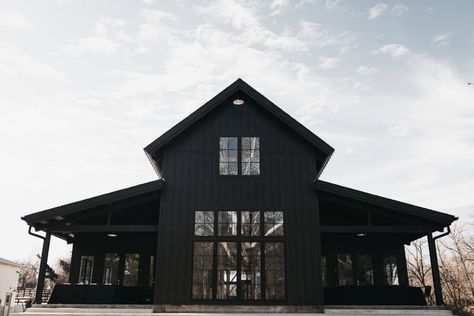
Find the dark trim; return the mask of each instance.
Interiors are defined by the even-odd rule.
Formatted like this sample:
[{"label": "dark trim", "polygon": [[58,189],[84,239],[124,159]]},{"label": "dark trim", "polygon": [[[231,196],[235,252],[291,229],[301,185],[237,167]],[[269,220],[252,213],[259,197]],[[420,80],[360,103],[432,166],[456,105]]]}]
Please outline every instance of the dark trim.
[{"label": "dark trim", "polygon": [[105,205],[118,201],[139,195],[155,191],[158,192],[164,187],[164,180],[156,180],[150,182],[115,191],[105,194],[68,204],[56,207],[24,216],[21,219],[25,221],[30,225],[31,225],[40,221],[46,221],[60,215],[62,216],[74,213],[98,206]]},{"label": "dark trim", "polygon": [[431,269],[433,282],[436,305],[439,306],[444,305],[442,291],[440,276],[439,269],[435,240],[430,232],[427,236],[429,250]]},{"label": "dark trim", "polygon": [[169,142],[180,134],[185,130],[202,118],[228,98],[237,93],[244,94],[251,98],[292,129],[323,153],[324,157],[320,170],[316,176],[319,176],[335,149],[320,138],[293,118],[272,102],[249,85],[239,78],[233,83],[191,114],[144,148],[144,150],[149,157],[152,157],[152,163],[155,169],[157,168],[156,164],[159,150]]},{"label": "dark trim", "polygon": [[426,233],[431,231],[431,229],[426,227],[414,226],[383,226],[385,225],[376,226],[354,225],[355,226],[343,225],[342,226],[336,225],[320,225],[321,233],[390,233]]},{"label": "dark trim", "polygon": [[317,191],[336,195],[344,197],[366,203],[396,211],[428,219],[432,221],[438,222],[444,226],[440,229],[448,225],[459,218],[452,215],[425,208],[406,203],[357,190],[320,180],[315,180],[314,183]]},{"label": "dark trim", "polygon": [[158,225],[71,225],[55,224],[51,224],[47,226],[48,230],[52,232],[158,232]]}]

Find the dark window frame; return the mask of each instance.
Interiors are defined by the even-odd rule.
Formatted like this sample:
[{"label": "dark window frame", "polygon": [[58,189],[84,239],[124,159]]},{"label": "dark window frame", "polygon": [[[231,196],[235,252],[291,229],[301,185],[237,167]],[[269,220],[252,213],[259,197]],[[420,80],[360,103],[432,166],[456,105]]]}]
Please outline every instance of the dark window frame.
[{"label": "dark window frame", "polygon": [[[258,179],[262,174],[262,149],[261,151],[262,145],[262,137],[258,136],[246,135],[241,135],[239,136],[219,136],[217,139],[218,148],[217,153],[218,153],[217,158],[217,173],[219,178],[223,178],[228,179],[237,178],[239,179],[243,177],[246,179]],[[237,174],[220,174],[220,166],[221,162],[220,157],[221,148],[220,147],[220,138],[232,138],[237,138]],[[242,138],[258,138],[259,146],[258,150],[259,152],[259,162],[258,160],[259,168],[259,174],[242,174],[242,154],[243,150],[242,145]]]},{"label": "dark window frame", "polygon": [[[286,231],[285,212],[280,210],[252,210],[248,209],[242,210],[214,210],[208,209],[214,213],[214,235],[210,236],[200,236],[194,235],[194,231],[195,215],[197,211],[193,211],[193,223],[192,227],[193,231],[192,247],[192,258],[194,253],[194,246],[196,242],[213,242],[213,264],[212,295],[212,299],[194,299],[192,291],[193,286],[194,264],[194,259],[191,265],[191,277],[190,286],[191,290],[190,297],[193,302],[207,304],[225,304],[238,302],[244,304],[253,304],[257,303],[262,304],[279,304],[287,302],[288,295],[287,288],[287,262]],[[234,299],[217,299],[217,251],[219,242],[237,242],[237,297]],[[242,246],[243,242],[260,242],[260,299],[246,299],[242,298],[241,272]],[[268,243],[282,243],[284,252],[284,276],[285,280],[284,285],[284,299],[265,299],[266,295],[265,264],[265,244]],[[237,235],[233,236],[219,236],[217,227],[218,223],[218,211],[237,211]],[[279,236],[264,236],[264,212],[277,212],[282,212],[283,218],[283,235]],[[246,211],[259,212],[260,220],[260,236],[246,236],[242,234],[242,219],[241,214]]]}]

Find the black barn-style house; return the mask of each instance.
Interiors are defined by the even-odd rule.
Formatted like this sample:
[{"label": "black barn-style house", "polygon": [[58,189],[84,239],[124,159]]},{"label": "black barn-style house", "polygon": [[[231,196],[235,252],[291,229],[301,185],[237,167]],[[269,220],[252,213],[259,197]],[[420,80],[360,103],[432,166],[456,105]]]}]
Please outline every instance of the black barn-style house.
[{"label": "black barn-style house", "polygon": [[292,306],[357,305],[426,305],[422,289],[409,287],[404,246],[421,237],[428,236],[436,300],[439,305],[442,301],[435,242],[456,218],[451,215],[389,199],[319,180],[319,176],[333,153],[333,148],[243,81],[239,79],[146,147],[145,151],[158,176],[158,180],[24,216],[23,220],[30,226],[29,233],[44,239],[36,302],[40,302],[44,282],[50,239],[53,235],[73,244],[69,284],[56,285],[49,303],[74,304],[153,304],[157,306],[171,306],[264,305]]}]

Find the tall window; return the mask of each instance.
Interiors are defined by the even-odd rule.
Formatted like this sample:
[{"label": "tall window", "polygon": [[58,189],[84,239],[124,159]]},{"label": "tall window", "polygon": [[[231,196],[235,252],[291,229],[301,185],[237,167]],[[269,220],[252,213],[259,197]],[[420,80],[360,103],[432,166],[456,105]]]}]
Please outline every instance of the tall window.
[{"label": "tall window", "polygon": [[92,277],[94,265],[94,256],[81,256],[81,260],[79,276],[79,283],[84,284],[90,284],[92,281]]},{"label": "tall window", "polygon": [[115,253],[109,253],[105,255],[104,269],[103,280],[103,284],[108,285],[115,285],[119,284],[119,263],[120,259],[119,254]]},{"label": "tall window", "polygon": [[192,295],[193,299],[212,299],[212,295],[213,291],[212,287],[213,281],[213,242],[194,242],[193,269],[193,282]]},{"label": "tall window", "polygon": [[238,175],[238,137],[221,137],[220,142],[219,169],[220,175]]},{"label": "tall window", "polygon": [[241,161],[242,175],[260,175],[260,158],[259,141],[259,137],[242,137],[241,140],[242,144]]},{"label": "tall window", "polygon": [[372,265],[372,256],[364,254],[357,254],[355,258],[355,285],[373,285],[374,283]]},{"label": "tall window", "polygon": [[384,269],[384,284],[387,285],[397,285],[399,284],[396,257],[394,256],[389,256],[384,258],[384,263],[383,261]]},{"label": "tall window", "polygon": [[[219,146],[219,175],[260,175],[260,142],[259,137],[241,137],[239,142],[239,137],[220,137]],[[239,146],[240,148],[240,156],[239,153]]]},{"label": "tall window", "polygon": [[338,285],[340,286],[353,285],[352,264],[352,258],[350,254],[338,254],[337,257],[338,280]]},{"label": "tall window", "polygon": [[139,261],[140,257],[139,254],[126,254],[125,257],[125,264],[124,268],[123,285],[125,286],[129,286],[131,287],[138,286]]},{"label": "tall window", "polygon": [[[196,211],[194,228],[193,280],[192,295],[193,299],[200,300],[212,299],[227,300],[285,300],[285,261],[283,219],[283,212],[279,211]],[[203,234],[201,229],[195,229],[204,222],[203,213],[209,218],[209,222],[214,222],[218,229],[208,229],[209,234]]]}]

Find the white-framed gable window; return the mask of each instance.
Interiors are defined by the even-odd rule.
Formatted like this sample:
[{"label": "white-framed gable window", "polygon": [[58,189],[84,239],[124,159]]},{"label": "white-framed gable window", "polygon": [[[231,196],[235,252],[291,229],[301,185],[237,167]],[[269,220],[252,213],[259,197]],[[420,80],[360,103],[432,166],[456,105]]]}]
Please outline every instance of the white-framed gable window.
[{"label": "white-framed gable window", "polygon": [[259,137],[241,137],[240,139],[237,137],[219,137],[219,175],[260,175],[260,141]]}]

